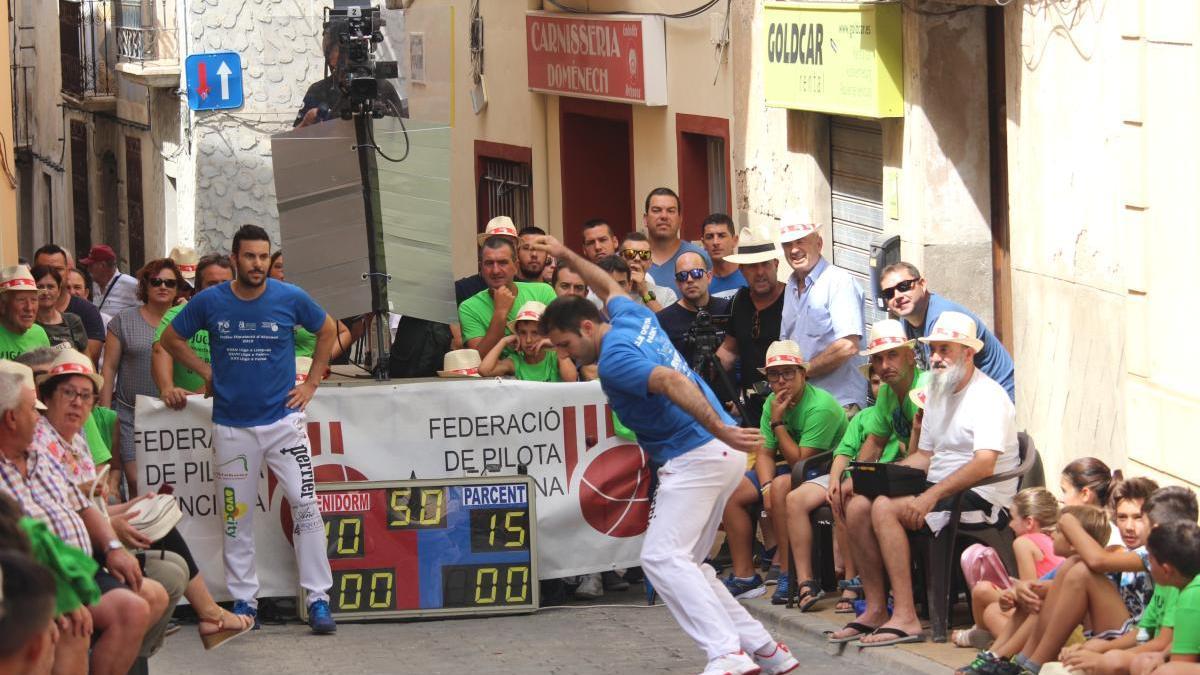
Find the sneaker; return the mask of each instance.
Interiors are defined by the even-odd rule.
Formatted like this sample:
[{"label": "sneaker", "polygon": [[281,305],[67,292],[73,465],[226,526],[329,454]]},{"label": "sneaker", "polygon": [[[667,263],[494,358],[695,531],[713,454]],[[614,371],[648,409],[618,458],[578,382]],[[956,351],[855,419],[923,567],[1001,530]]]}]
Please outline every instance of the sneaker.
[{"label": "sneaker", "polygon": [[959,672],[975,675],[1020,675],[1026,672],[1023,668],[1010,660],[1001,658],[986,652],[981,652],[973,662]]},{"label": "sneaker", "polygon": [[777,584],[781,574],[781,570],[779,566],[772,565],[767,569],[764,579],[764,583],[769,586]]},{"label": "sneaker", "polygon": [[715,658],[709,661],[705,669],[701,675],[758,675],[763,672],[760,666],[748,655],[741,650]]},{"label": "sneaker", "polygon": [[783,575],[778,578],[776,589],[771,598],[772,605],[782,605],[787,603],[790,587],[788,575]]},{"label": "sneaker", "polygon": [[236,615],[247,616],[253,619],[253,630],[259,630],[261,627],[257,614],[257,609],[244,600],[238,600],[234,602],[232,613]]},{"label": "sneaker", "polygon": [[604,591],[625,591],[629,589],[630,585],[622,576],[613,571],[606,571],[601,573],[601,579]]},{"label": "sneaker", "polygon": [[753,659],[760,666],[762,675],[780,675],[791,672],[798,668],[799,664],[786,645],[776,642],[773,646],[769,654],[764,654],[765,649],[753,653]]},{"label": "sneaker", "polygon": [[750,599],[760,597],[766,593],[766,588],[761,576],[757,574],[749,578],[742,578],[736,577],[731,575],[723,580],[731,595],[736,599]]},{"label": "sneaker", "polygon": [[600,572],[583,576],[581,581],[574,592],[574,597],[578,599],[589,600],[597,599],[603,596],[603,587]]},{"label": "sneaker", "polygon": [[308,606],[309,624],[314,634],[331,634],[336,632],[337,627],[335,622],[331,615],[330,609],[327,601],[323,600],[318,600],[313,602]]}]

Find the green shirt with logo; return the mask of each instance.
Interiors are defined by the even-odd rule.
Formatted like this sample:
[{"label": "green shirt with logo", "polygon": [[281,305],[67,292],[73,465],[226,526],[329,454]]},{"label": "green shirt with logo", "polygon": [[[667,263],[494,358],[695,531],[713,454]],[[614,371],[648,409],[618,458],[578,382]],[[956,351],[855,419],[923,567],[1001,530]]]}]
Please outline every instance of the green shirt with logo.
[{"label": "green shirt with logo", "polygon": [[[202,391],[204,386],[204,378],[197,373],[189,369],[176,359],[173,364],[173,381],[175,386],[194,392]],[[196,332],[187,342],[195,354],[206,363],[211,363],[209,339],[208,331],[201,329]],[[156,342],[160,340],[163,333],[177,314],[185,307],[181,304],[172,307],[164,315],[156,331],[155,338]]]},{"label": "green shirt with logo", "polygon": [[22,334],[15,334],[0,324],[0,359],[12,360],[20,355],[38,348],[51,346],[49,339],[44,329],[40,325],[34,324]]}]

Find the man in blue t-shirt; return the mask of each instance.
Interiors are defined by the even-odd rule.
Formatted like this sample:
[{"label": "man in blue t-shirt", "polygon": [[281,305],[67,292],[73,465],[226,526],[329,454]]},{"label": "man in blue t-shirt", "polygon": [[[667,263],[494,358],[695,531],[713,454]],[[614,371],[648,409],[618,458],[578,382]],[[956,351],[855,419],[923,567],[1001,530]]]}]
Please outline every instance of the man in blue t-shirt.
[{"label": "man in blue t-shirt", "polygon": [[736,426],[704,381],[689,368],[651,311],[626,295],[612,276],[547,235],[532,243],[577,272],[605,304],[610,320],[606,323],[595,304],[575,296],[564,296],[551,303],[541,317],[541,328],[561,354],[564,350],[580,366],[598,363],[599,380],[615,414],[636,436],[659,469],[657,489],[641,555],[642,569],[683,629],[705,651],[709,661],[704,673],[788,673],[799,664],[730,594],[704,559],[713,544],[725,503],[737,485],[748,460],[746,454],[762,443],[760,431]]},{"label": "man in blue t-shirt", "polygon": [[[207,288],[192,298],[161,335],[160,342],[175,360],[203,377],[213,397],[213,458],[218,502],[223,508],[226,583],[235,600],[234,613],[256,618],[259,586],[254,563],[253,517],[258,497],[258,478],[263,460],[284,488],[293,515],[293,536],[302,587],[307,591],[309,621],[314,633],[333,633],[336,629],[327,601],[332,577],[327,555],[324,525],[316,497],[314,472],[303,412],[327,369],[335,333],[334,320],[299,287],[267,278],[270,259],[270,239],[261,226],[243,225],[234,236],[231,257],[237,273],[235,280]],[[298,325],[318,336],[307,379],[296,385],[294,330]],[[197,356],[186,341],[202,328],[209,333],[211,366]]]},{"label": "man in blue t-shirt", "polygon": [[[882,272],[880,278],[881,297],[886,301],[889,311],[902,320],[909,338],[926,337],[943,312],[950,311],[962,313],[973,319],[977,328],[977,338],[983,342],[983,349],[976,353],[974,360],[975,367],[1004,387],[1011,401],[1015,400],[1014,363],[1009,353],[995,335],[989,330],[981,319],[959,304],[927,290],[927,282],[913,264],[905,262],[900,262],[888,266]],[[922,342],[923,366],[927,368],[929,359],[929,346]]]},{"label": "man in blue t-shirt", "polygon": [[710,266],[711,260],[703,248],[681,237],[682,216],[680,199],[674,191],[665,187],[659,187],[652,190],[646,198],[643,219],[646,235],[651,245],[652,258],[648,273],[656,285],[667,288],[672,288],[676,261],[681,254],[690,252],[700,254]]}]

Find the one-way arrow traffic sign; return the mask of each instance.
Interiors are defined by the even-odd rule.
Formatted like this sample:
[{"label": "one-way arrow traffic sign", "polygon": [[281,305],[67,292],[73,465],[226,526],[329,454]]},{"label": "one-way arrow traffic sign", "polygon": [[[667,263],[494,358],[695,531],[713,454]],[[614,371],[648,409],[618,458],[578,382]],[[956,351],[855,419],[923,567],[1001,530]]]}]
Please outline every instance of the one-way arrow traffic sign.
[{"label": "one-way arrow traffic sign", "polygon": [[216,52],[191,55],[187,57],[185,67],[189,108],[193,110],[212,110],[241,108],[244,102],[244,93],[242,83],[242,68],[240,55],[234,52]]}]

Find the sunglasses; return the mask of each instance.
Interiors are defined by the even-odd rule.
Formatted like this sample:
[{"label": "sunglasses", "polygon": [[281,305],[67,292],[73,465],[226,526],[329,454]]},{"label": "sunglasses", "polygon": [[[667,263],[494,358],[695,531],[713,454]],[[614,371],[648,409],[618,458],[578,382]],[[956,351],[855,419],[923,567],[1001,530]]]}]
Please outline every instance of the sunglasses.
[{"label": "sunglasses", "polygon": [[886,289],[882,289],[880,295],[885,301],[889,301],[894,297],[897,292],[902,293],[908,293],[921,279],[910,279],[902,281],[891,287]]},{"label": "sunglasses", "polygon": [[165,287],[169,289],[175,289],[177,286],[177,281],[173,279],[153,278],[148,280],[149,284],[154,287]]},{"label": "sunglasses", "polygon": [[686,282],[689,278],[693,280],[698,280],[705,276],[706,272],[705,269],[697,268],[676,273],[675,278],[677,282],[682,283]]},{"label": "sunglasses", "polygon": [[645,261],[651,259],[651,251],[645,250],[623,249],[621,252],[621,256],[627,260],[631,261],[637,259]]}]

